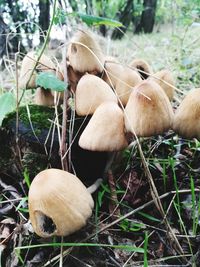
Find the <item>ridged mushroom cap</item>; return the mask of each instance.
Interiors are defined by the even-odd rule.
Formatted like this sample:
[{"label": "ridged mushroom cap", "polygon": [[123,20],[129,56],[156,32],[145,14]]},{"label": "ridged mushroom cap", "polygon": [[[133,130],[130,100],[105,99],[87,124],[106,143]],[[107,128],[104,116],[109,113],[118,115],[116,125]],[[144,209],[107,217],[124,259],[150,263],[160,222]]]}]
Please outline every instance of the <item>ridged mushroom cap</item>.
[{"label": "ridged mushroom cap", "polygon": [[175,112],[173,127],[174,131],[186,138],[195,138],[193,137],[200,139],[200,88],[198,88],[190,91],[183,100]]},{"label": "ridged mushroom cap", "polygon": [[117,95],[124,106],[127,104],[130,95],[133,89],[133,87],[140,83],[142,80],[139,74],[135,71],[129,68],[113,62],[114,63],[109,62],[111,63],[106,63],[105,68],[108,72],[108,73],[105,72],[103,79],[112,87],[115,89]]},{"label": "ridged mushroom cap", "polygon": [[[170,101],[173,99],[174,95],[174,87],[171,87],[174,86],[175,86],[175,81],[172,74],[169,70],[165,69],[162,70],[154,74],[149,79],[153,80],[161,86],[161,87],[164,91],[168,97]],[[164,83],[167,82],[168,84]],[[172,86],[170,86],[171,84]],[[163,82],[164,81],[166,82]]]},{"label": "ridged mushroom cap", "polygon": [[154,135],[161,134],[170,128],[172,124],[174,115],[173,110],[168,98],[164,92],[158,84],[152,81],[145,80],[141,84],[134,88],[134,89],[130,96],[129,100],[125,109],[125,124],[127,132],[135,133],[138,137],[148,137]]},{"label": "ridged mushroom cap", "polygon": [[87,72],[98,73],[103,71],[104,59],[104,57],[100,47],[91,33],[84,31],[80,30],[75,33],[75,34],[72,38],[71,42],[68,47],[67,56],[70,64],[74,70],[83,73]]},{"label": "ridged mushroom cap", "polygon": [[117,97],[108,84],[98,77],[94,75],[89,74],[85,74],[79,81],[76,89],[75,98],[75,105],[76,113],[81,116],[84,116],[89,114],[93,114],[99,105],[103,103],[103,102],[110,101],[117,103]]},{"label": "ridged mushroom cap", "polygon": [[128,145],[125,135],[124,128],[124,117],[123,112],[116,103],[112,102],[104,102],[98,107],[83,132],[79,140],[79,146],[84,149],[94,151],[118,151],[124,148]]},{"label": "ridged mushroom cap", "polygon": [[49,169],[41,172],[36,176],[30,186],[28,198],[29,212],[30,218],[33,228],[37,235],[46,238],[54,235],[61,236],[66,236],[82,228],[86,223],[87,219],[91,216],[94,203],[92,197],[83,184],[77,177],[65,171],[57,169]]},{"label": "ridged mushroom cap", "polygon": [[[130,67],[136,68],[140,75],[141,75],[142,79],[146,79],[150,76],[148,75],[153,73],[151,66],[148,63],[148,62],[142,59],[135,58],[137,59],[133,59],[129,65],[130,65]],[[140,72],[143,71],[147,73]]]}]

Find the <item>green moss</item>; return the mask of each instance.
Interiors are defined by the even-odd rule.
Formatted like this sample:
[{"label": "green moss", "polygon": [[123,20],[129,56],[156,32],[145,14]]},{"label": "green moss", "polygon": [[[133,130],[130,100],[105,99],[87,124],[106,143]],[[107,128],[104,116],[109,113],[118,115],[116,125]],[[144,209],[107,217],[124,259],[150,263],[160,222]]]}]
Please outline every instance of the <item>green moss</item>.
[{"label": "green moss", "polygon": [[[19,110],[19,121],[24,124],[24,126],[30,127],[30,120],[35,129],[37,129],[38,133],[40,133],[41,129],[45,129],[49,128],[51,124],[51,120],[53,120],[55,116],[55,109],[53,108],[43,106],[35,105],[29,105],[27,111],[27,107],[25,106],[20,107]],[[7,115],[3,122],[3,127],[11,123],[9,122],[13,122],[13,120],[16,120],[16,111],[13,112]],[[30,118],[28,114],[28,113],[28,109],[30,114]]]}]

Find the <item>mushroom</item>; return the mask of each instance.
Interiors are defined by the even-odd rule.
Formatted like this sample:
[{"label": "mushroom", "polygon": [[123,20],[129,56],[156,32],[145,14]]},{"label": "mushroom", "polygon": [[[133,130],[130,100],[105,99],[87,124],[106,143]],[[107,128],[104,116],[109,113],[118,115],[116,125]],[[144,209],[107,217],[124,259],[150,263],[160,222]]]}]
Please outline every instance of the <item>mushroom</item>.
[{"label": "mushroom", "polygon": [[148,78],[151,73],[152,75],[152,69],[151,67],[145,60],[141,59],[135,59],[128,65],[131,67],[137,69],[137,70],[139,73],[142,79],[146,79]]},{"label": "mushroom", "polygon": [[110,152],[114,151],[118,151],[124,148],[128,145],[125,135],[124,128],[124,117],[123,112],[115,102],[104,102],[97,108],[85,129],[80,137],[79,141],[79,145],[81,148],[93,151],[106,151]]},{"label": "mushroom", "polygon": [[56,71],[56,68],[54,64],[50,58],[43,54],[42,55],[39,61],[33,74],[32,73],[32,72],[38,57],[36,53],[32,51],[32,52],[27,53],[22,62],[20,73],[19,82],[19,88],[24,89],[32,88],[36,88],[35,80],[36,78],[36,73],[39,72],[49,71],[55,73],[58,77],[60,79],[64,79],[60,70]]},{"label": "mushroom", "polygon": [[102,103],[106,101],[111,101],[117,103],[117,98],[116,96],[108,84],[98,77],[94,75],[89,74],[85,74],[80,80],[77,86],[76,92],[75,95],[75,105],[76,113],[81,116],[87,115],[89,114],[93,114],[97,107]]},{"label": "mushroom", "polygon": [[41,172],[36,176],[31,184],[29,191],[28,200],[30,218],[33,228],[37,235],[46,238],[54,235],[61,236],[66,236],[82,228],[86,223],[87,219],[91,216],[94,203],[90,193],[79,179],[74,175],[62,170],[56,169],[49,169]]},{"label": "mushroom", "polygon": [[81,30],[80,30],[76,32],[76,33],[73,37],[71,42],[68,47],[67,56],[70,64],[74,70],[74,71],[82,73],[89,72],[95,74],[101,73],[103,70],[104,61],[104,57],[100,47],[91,33]]},{"label": "mushroom", "polygon": [[173,127],[174,131],[186,138],[195,138],[193,137],[200,139],[200,88],[198,88],[190,91],[183,100],[177,109],[175,113]]},{"label": "mushroom", "polygon": [[171,127],[173,119],[173,110],[168,98],[164,92],[158,84],[153,81],[149,80],[144,80],[141,84],[134,88],[134,89],[130,96],[129,100],[125,109],[125,124],[127,132],[130,132],[137,135],[139,137],[148,137],[154,135],[160,134],[167,130]]},{"label": "mushroom", "polygon": [[117,95],[124,106],[126,105],[130,95],[133,89],[133,87],[140,83],[142,80],[137,72],[133,70],[128,67],[125,67],[117,63],[111,62],[105,64],[105,68],[106,70],[104,74],[103,78],[109,85],[115,89]]},{"label": "mushroom", "polygon": [[40,87],[38,89],[37,87],[35,94],[35,98],[34,100],[36,105],[51,106],[55,105],[54,104],[54,97],[51,91],[47,89],[44,89]]},{"label": "mushroom", "polygon": [[159,84],[164,91],[168,97],[170,101],[173,99],[174,95],[174,88],[175,82],[171,72],[169,70],[165,69],[162,70],[152,75],[149,79],[153,80]]}]

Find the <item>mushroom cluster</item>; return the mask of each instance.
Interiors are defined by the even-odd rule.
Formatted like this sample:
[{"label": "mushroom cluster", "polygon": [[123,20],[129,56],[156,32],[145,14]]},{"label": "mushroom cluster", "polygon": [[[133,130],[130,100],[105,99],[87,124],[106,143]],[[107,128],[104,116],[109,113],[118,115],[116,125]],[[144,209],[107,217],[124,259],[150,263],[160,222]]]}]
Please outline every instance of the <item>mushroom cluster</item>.
[{"label": "mushroom cluster", "polygon": [[[61,63],[68,69],[68,81],[74,96],[74,106],[77,116],[92,116],[82,133],[79,140],[79,146],[85,150],[110,152],[119,151],[128,146],[127,136],[138,137],[148,137],[160,134],[171,129],[183,136],[189,138],[195,137],[200,138],[200,89],[195,89],[189,93],[174,113],[171,102],[174,96],[175,81],[170,70],[162,70],[154,74],[148,63],[142,59],[134,59],[128,66],[124,66],[114,59],[104,55],[99,45],[91,33],[81,30],[74,35],[67,49],[67,59]],[[91,195],[78,178],[71,174],[60,170],[51,169],[39,173],[34,179],[29,192],[29,202],[30,218],[36,233],[44,238],[54,235],[67,235],[81,228],[92,214],[93,202]],[[25,79],[20,86],[26,88],[35,86],[35,72],[31,77],[35,59],[33,54],[29,53],[23,60],[20,79]],[[54,96],[50,90],[45,92],[40,87],[36,93],[36,100],[40,94],[38,103],[52,105],[50,98]],[[55,65],[44,55],[40,60],[37,70],[55,72]]]}]

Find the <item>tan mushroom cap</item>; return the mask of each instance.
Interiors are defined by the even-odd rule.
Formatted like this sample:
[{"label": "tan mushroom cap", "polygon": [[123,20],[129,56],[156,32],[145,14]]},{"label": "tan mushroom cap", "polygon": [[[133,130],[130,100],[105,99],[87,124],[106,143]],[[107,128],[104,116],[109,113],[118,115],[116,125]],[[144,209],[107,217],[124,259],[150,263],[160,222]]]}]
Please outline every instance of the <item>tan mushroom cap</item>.
[{"label": "tan mushroom cap", "polygon": [[177,109],[175,113],[173,127],[174,131],[186,138],[195,138],[193,137],[200,139],[200,88],[198,88],[190,91],[183,100]]},{"label": "tan mushroom cap", "polygon": [[127,132],[135,133],[138,137],[148,137],[154,135],[161,134],[170,128],[172,124],[174,115],[173,112],[172,107],[166,95],[158,84],[154,82],[149,80],[145,80],[138,86],[134,90],[131,94],[129,100],[125,109],[125,124]]},{"label": "tan mushroom cap", "polygon": [[107,74],[106,71],[103,78],[112,88],[113,86],[115,90],[117,95],[124,106],[127,104],[130,95],[133,89],[133,87],[140,83],[142,80],[139,74],[135,71],[129,68],[113,62],[106,63],[105,68],[108,72]]},{"label": "tan mushroom cap", "polygon": [[[164,91],[168,97],[170,101],[173,99],[174,95],[174,91],[175,81],[172,74],[169,70],[165,69],[162,70],[154,74],[148,79],[151,79],[158,83]],[[168,83],[165,83],[166,81]],[[165,82],[163,82],[164,80]],[[170,86],[171,85],[173,86]]]},{"label": "tan mushroom cap", "polygon": [[123,112],[116,103],[112,102],[105,102],[100,105],[96,110],[88,124],[82,134],[79,140],[79,146],[84,149],[95,151],[118,151],[124,148],[128,145],[125,135],[124,128],[124,117]]},{"label": "tan mushroom cap", "polygon": [[35,65],[38,55],[33,51],[28,53],[27,54],[23,59],[20,72],[19,83],[19,88],[23,89],[27,88],[36,88],[36,82],[35,84],[36,74],[36,70],[40,72],[48,71],[52,72],[57,73],[58,78],[62,79],[62,75],[60,71],[56,72],[56,69],[54,64],[50,58],[43,54],[40,59],[36,67],[36,69],[32,75],[31,80],[30,77],[30,76]]},{"label": "tan mushroom cap", "polygon": [[[150,74],[154,73],[153,72],[151,67],[148,63],[148,62],[142,59],[136,58],[137,59],[133,59],[129,65],[131,67],[138,69],[138,71],[143,79],[146,79],[149,75]],[[141,71],[139,70],[146,72],[146,73],[139,72]]]},{"label": "tan mushroom cap", "polygon": [[76,91],[75,96],[75,108],[78,115],[83,116],[94,113],[97,107],[101,104],[106,101],[111,101],[117,103],[117,97],[108,84],[98,77],[94,75],[88,74],[86,74],[79,80]]},{"label": "tan mushroom cap", "polygon": [[[71,43],[69,44],[67,54],[70,64],[74,70],[83,73],[87,72],[98,73],[103,71],[104,59],[104,58],[103,54],[99,45],[96,41],[94,36],[90,33],[85,31],[80,30],[76,32],[76,33],[73,37]],[[80,43],[82,44],[77,44]]]},{"label": "tan mushroom cap", "polygon": [[[94,203],[92,197],[83,184],[77,177],[65,171],[57,169],[49,169],[41,172],[35,177],[30,187],[28,199],[30,219],[34,230],[36,234],[42,237],[49,237],[54,235],[61,236],[66,236],[82,228],[86,223],[87,219],[91,216]],[[53,229],[47,229],[47,219],[48,217],[50,222],[52,220],[51,228],[56,227]]]}]

